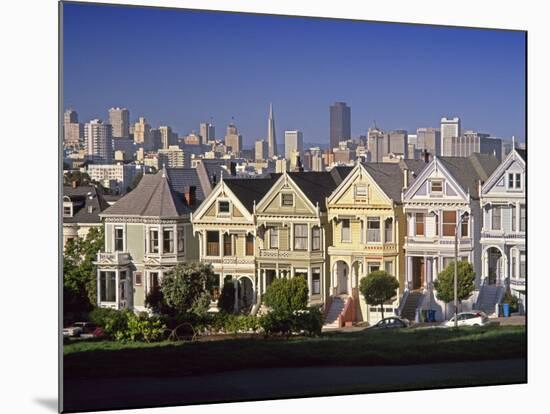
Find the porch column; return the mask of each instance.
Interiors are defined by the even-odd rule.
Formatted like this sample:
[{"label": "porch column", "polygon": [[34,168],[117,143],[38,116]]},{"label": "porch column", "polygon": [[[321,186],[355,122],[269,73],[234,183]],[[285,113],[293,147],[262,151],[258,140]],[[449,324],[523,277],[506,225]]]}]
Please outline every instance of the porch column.
[{"label": "porch column", "polygon": [[505,286],[508,280],[508,258],[506,254],[505,254],[501,257],[502,262],[502,266],[501,267],[502,269],[501,280],[502,278],[501,283]]},{"label": "porch column", "polygon": [[307,280],[308,288],[308,294],[311,298],[312,290],[312,277],[311,266],[308,266]]},{"label": "porch column", "polygon": [[101,294],[100,289],[100,278],[101,272],[99,268],[97,270],[97,281],[96,279],[97,287],[97,296],[96,300],[98,307],[100,303]]},{"label": "porch column", "polygon": [[[438,258],[434,257],[432,259],[432,284],[437,278],[438,273],[437,270],[437,259]],[[435,275],[435,279],[434,277]]]},{"label": "porch column", "polygon": [[262,287],[261,273],[260,269],[257,269],[256,273],[257,283],[255,286],[255,292],[256,302],[261,301]]},{"label": "porch column", "polygon": [[116,305],[116,309],[119,309],[119,304],[120,300],[119,295],[119,271],[117,268],[115,271],[115,285]]},{"label": "porch column", "polygon": [[411,290],[412,288],[412,260],[413,260],[412,256],[406,256],[406,264],[407,262],[406,269],[406,273],[407,285],[406,290]]},{"label": "porch column", "polygon": [[488,266],[489,266],[488,259],[488,249],[486,249],[482,256],[483,260],[483,265],[482,280],[482,284],[486,283],[485,282],[485,280],[488,276],[489,271]]},{"label": "porch column", "polygon": [[262,293],[265,293],[266,289],[266,271],[265,269],[261,269],[260,272],[261,272],[262,282]]},{"label": "porch column", "polygon": [[252,281],[253,286],[253,290],[252,301],[254,305],[256,302],[257,295],[256,288],[256,276],[257,275],[253,274]]}]

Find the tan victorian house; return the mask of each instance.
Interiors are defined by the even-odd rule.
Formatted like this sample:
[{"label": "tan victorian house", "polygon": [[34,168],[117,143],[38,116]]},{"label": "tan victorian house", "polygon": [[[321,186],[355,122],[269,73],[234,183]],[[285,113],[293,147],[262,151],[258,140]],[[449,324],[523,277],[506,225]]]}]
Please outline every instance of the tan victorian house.
[{"label": "tan victorian house", "polygon": [[358,163],[344,180],[327,199],[328,218],[333,236],[328,248],[330,272],[329,290],[332,304],[327,317],[327,327],[337,327],[344,322],[367,321],[372,324],[380,319],[379,307],[369,306],[358,290],[360,279],[377,270],[384,270],[398,279],[400,286],[396,299],[385,306],[385,315],[390,316],[396,314],[400,303],[399,299],[405,288],[405,266],[402,251],[406,228],[401,199],[402,190],[410,184],[426,164],[422,161],[412,160],[403,160],[398,163]]}]

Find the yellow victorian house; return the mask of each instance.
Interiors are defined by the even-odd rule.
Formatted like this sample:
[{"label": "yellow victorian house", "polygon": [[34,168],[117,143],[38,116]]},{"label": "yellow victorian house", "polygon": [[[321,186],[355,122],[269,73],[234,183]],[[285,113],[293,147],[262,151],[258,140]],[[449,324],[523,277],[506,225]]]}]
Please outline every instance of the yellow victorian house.
[{"label": "yellow victorian house", "polygon": [[359,280],[376,270],[384,270],[398,278],[400,286],[396,299],[386,305],[384,310],[385,316],[398,315],[399,299],[404,291],[405,281],[405,266],[402,252],[406,227],[406,223],[402,207],[402,190],[408,186],[426,165],[422,160],[402,160],[398,163],[358,163],[342,182],[326,200],[329,224],[331,226],[332,242],[328,248],[330,272],[330,287],[331,306],[326,317],[326,327],[337,327],[347,322],[366,321],[372,324],[377,322],[381,317],[378,307],[368,305],[358,290]]}]

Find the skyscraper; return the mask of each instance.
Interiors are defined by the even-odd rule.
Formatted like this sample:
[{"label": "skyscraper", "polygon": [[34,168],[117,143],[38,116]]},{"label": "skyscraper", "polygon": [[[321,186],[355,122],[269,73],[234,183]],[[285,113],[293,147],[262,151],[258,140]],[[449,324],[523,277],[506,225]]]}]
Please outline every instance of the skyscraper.
[{"label": "skyscraper", "polygon": [[330,148],[337,148],[340,141],[349,140],[351,137],[351,110],[345,102],[335,102],[330,108]]},{"label": "skyscraper", "polygon": [[225,145],[231,148],[233,154],[238,155],[242,148],[242,136],[238,134],[237,127],[231,122],[228,126],[226,132],[225,141]]},{"label": "skyscraper", "polygon": [[370,161],[379,163],[383,161],[383,157],[389,154],[388,153],[387,136],[378,128],[375,126],[369,129],[368,134],[368,150],[370,154]]},{"label": "skyscraper", "polygon": [[129,113],[128,109],[124,108],[114,107],[116,108],[110,108],[108,112],[109,118],[109,123],[112,127],[113,138],[129,138]]},{"label": "skyscraper", "polygon": [[291,131],[285,131],[285,159],[291,160],[293,152],[297,152],[299,155],[303,156],[303,132],[296,130]]},{"label": "skyscraper", "polygon": [[78,121],[78,117],[77,112],[69,108],[64,114],[63,135],[64,146],[74,148],[78,148],[83,138],[83,126]]},{"label": "skyscraper", "polygon": [[161,126],[159,127],[160,137],[160,148],[164,149],[168,149],[170,145],[176,145],[177,143],[177,134],[172,131],[170,126]]},{"label": "skyscraper", "polygon": [[257,140],[255,143],[255,160],[259,161],[260,160],[264,160],[268,158],[268,142],[262,139],[261,140]]},{"label": "skyscraper", "polygon": [[408,135],[407,131],[403,130],[396,130],[388,133],[387,137],[388,139],[388,153],[401,154],[406,158],[408,157]]},{"label": "skyscraper", "polygon": [[278,155],[277,146],[275,126],[272,102],[270,106],[268,122],[268,154],[269,158],[273,157]]},{"label": "skyscraper", "polygon": [[460,118],[456,117],[452,118],[442,117],[441,120],[441,156],[453,156],[453,141],[456,142],[461,135]]},{"label": "skyscraper", "polygon": [[153,149],[153,138],[151,132],[151,128],[144,117],[140,117],[138,121],[134,126],[134,142],[137,144],[143,144],[144,150],[149,151]]},{"label": "skyscraper", "polygon": [[202,138],[202,144],[205,144],[211,141],[215,140],[215,126],[210,123],[201,123],[200,126],[200,135]]},{"label": "skyscraper", "polygon": [[433,156],[441,156],[441,134],[439,130],[434,128],[417,128],[417,136],[416,149],[425,150]]},{"label": "skyscraper", "polygon": [[85,124],[84,133],[86,153],[88,158],[95,163],[102,164],[111,164],[113,157],[112,130],[111,124],[103,124],[101,120],[95,119]]}]

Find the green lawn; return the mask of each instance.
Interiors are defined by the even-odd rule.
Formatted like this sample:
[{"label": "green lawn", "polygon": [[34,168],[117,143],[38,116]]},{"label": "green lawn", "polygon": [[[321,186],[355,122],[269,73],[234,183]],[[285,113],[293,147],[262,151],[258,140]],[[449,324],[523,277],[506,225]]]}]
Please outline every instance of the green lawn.
[{"label": "green lawn", "polygon": [[482,328],[440,329],[385,331],[365,331],[349,333],[326,333],[317,338],[266,339],[260,338],[235,339],[207,342],[165,342],[150,344],[139,343],[95,342],[78,341],[64,346],[64,378],[109,378],[133,376],[140,377],[153,376],[157,377],[197,375],[225,371],[256,368],[345,365],[395,365],[519,358],[526,358],[526,334],[524,326],[494,326]]}]

